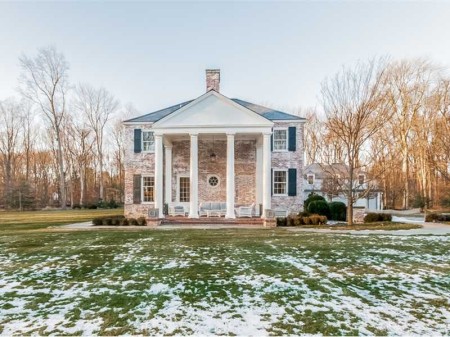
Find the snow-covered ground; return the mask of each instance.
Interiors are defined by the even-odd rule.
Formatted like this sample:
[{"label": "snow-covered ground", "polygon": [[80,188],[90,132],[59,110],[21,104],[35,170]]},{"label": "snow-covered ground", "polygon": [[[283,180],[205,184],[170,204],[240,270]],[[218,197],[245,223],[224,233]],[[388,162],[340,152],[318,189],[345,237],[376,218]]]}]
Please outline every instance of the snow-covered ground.
[{"label": "snow-covered ground", "polygon": [[225,240],[220,237],[230,232],[220,232],[205,239],[191,231],[147,232],[135,234],[116,233],[131,236],[120,242],[109,233],[91,233],[91,240],[71,234],[74,239],[53,237],[31,252],[20,250],[9,242],[0,242],[0,335],[21,334],[141,334],[250,335],[255,336],[288,334],[415,335],[450,335],[450,236],[363,236],[290,233],[288,237],[273,230],[248,240],[240,234]]}]

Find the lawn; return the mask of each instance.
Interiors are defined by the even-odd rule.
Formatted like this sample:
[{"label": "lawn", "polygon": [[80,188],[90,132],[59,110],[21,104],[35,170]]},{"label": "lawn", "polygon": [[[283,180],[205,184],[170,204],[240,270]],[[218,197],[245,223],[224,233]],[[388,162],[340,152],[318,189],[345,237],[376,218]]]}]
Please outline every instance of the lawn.
[{"label": "lawn", "polygon": [[123,209],[97,209],[93,210],[54,210],[42,211],[6,212],[4,211],[0,212],[0,235],[2,231],[28,230],[33,229],[46,228],[50,226],[56,226],[64,224],[89,221],[96,217],[101,216],[116,215],[123,214]]},{"label": "lawn", "polygon": [[[0,334],[107,335],[132,334],[153,335],[158,334],[279,335],[283,334],[368,335],[396,335],[413,334],[448,335],[450,323],[450,236],[412,236],[323,234],[302,232],[293,233],[283,229],[160,230],[62,231],[55,232],[43,230],[44,221],[24,227],[2,217],[11,230],[0,232]],[[78,213],[77,221],[87,220],[88,214]],[[53,225],[59,223],[55,215],[50,221]],[[40,230],[31,230],[34,225]]]}]

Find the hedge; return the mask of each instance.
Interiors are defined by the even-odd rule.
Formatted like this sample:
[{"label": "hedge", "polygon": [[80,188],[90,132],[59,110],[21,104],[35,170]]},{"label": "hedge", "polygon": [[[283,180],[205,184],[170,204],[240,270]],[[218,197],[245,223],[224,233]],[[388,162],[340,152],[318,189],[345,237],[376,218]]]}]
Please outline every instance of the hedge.
[{"label": "hedge", "polygon": [[310,202],[307,209],[309,213],[314,214],[325,216],[330,219],[330,208],[327,202],[323,200],[316,200],[311,202]]},{"label": "hedge", "polygon": [[330,220],[341,221],[346,221],[346,216],[347,208],[344,202],[335,201],[328,204],[330,209]]},{"label": "hedge", "polygon": [[92,222],[94,226],[146,226],[146,221],[145,217],[141,217],[137,219],[131,218],[126,218],[122,215],[118,215],[120,216],[112,216],[98,217],[93,219]]},{"label": "hedge", "polygon": [[388,222],[392,221],[392,216],[391,214],[375,213],[368,213],[364,218],[364,223],[383,222]]}]

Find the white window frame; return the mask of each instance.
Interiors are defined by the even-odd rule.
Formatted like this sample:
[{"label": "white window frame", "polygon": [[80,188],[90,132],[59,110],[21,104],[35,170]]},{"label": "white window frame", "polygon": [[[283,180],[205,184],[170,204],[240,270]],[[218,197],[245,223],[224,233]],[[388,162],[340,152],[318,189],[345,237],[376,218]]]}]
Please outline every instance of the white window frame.
[{"label": "white window frame", "polygon": [[[155,179],[154,175],[148,174],[146,175],[142,175],[141,178],[141,203],[144,204],[155,204],[156,195],[155,186]],[[153,178],[153,184],[154,182],[153,189],[153,201],[144,201],[144,178],[149,178],[147,177]]]},{"label": "white window frame", "polygon": [[[288,173],[288,169],[273,169],[272,174],[272,186],[273,196],[288,196],[288,192],[289,184],[288,186],[289,180]],[[285,172],[286,176],[285,189],[285,193],[283,194],[279,194],[275,193],[275,172]]]},{"label": "white window frame", "polygon": [[[315,174],[307,174],[307,178],[306,181],[307,179],[307,184],[310,185],[314,185],[315,181]],[[312,183],[309,183],[309,177],[312,177]]]},{"label": "white window frame", "polygon": [[[142,152],[149,153],[154,153],[155,151],[155,141],[154,132],[153,130],[145,129],[147,130],[142,130],[141,144]],[[149,150],[145,150],[144,147],[144,133],[152,133],[153,135],[153,148],[152,148]]]},{"label": "white window frame", "polygon": [[[189,178],[189,184],[190,182],[190,174],[186,174],[188,173],[184,174],[179,174],[178,173],[177,178],[176,201],[179,203],[184,203],[188,204],[190,202],[181,202],[180,199],[180,194],[181,190],[180,186],[180,178]],[[192,187],[190,183],[190,190],[191,188]]]},{"label": "white window frame", "polygon": [[[273,153],[274,152],[286,152],[288,151],[289,141],[288,128],[286,127],[278,127],[273,129],[272,144]],[[285,131],[286,137],[285,148],[281,149],[276,149],[275,144],[275,131]]]}]

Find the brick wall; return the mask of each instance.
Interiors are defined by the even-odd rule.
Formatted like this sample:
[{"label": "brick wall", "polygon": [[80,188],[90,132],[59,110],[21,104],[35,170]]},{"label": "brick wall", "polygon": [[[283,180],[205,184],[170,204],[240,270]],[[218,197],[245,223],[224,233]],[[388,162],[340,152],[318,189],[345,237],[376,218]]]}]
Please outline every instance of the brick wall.
[{"label": "brick wall", "polygon": [[297,127],[296,142],[296,151],[276,152],[277,151],[272,152],[272,168],[274,169],[281,168],[279,169],[297,168],[297,197],[277,196],[272,196],[272,209],[278,209],[287,210],[291,212],[297,212],[301,210],[303,206],[303,152],[303,123],[298,123],[276,122],[273,128],[280,127],[288,127],[293,126]]}]

